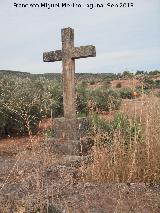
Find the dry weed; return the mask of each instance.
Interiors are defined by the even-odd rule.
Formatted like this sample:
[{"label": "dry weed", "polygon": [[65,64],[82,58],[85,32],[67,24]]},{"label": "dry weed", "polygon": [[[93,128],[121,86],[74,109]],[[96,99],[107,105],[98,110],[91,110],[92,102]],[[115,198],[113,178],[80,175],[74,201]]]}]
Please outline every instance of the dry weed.
[{"label": "dry weed", "polygon": [[[122,107],[122,111],[127,114],[131,119],[138,120],[142,126],[142,136],[139,140],[139,132],[135,129],[134,133],[134,137],[127,139],[123,137],[121,130],[115,132],[112,139],[112,143],[104,146],[94,146],[92,151],[93,163],[85,168],[83,168],[83,174],[86,178],[88,180],[104,182],[137,182],[156,183],[160,183],[160,100],[151,94],[150,96],[140,101],[133,100],[128,102],[128,108],[126,103],[126,105]],[[101,141],[104,137],[108,137],[107,133],[101,132],[95,134],[93,139],[96,145],[97,141]]]}]

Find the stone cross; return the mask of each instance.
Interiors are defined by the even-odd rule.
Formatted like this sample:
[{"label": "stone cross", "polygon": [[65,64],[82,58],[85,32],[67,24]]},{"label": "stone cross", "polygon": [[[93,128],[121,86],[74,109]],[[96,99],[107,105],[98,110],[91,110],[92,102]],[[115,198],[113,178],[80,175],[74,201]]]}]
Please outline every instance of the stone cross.
[{"label": "stone cross", "polygon": [[63,67],[63,73],[62,71],[63,77],[63,99],[64,113],[64,117],[69,119],[76,118],[75,96],[75,59],[91,57],[95,57],[96,55],[96,51],[95,46],[90,45],[86,46],[74,47],[74,30],[70,28],[65,28],[61,30],[62,44],[62,50],[59,50],[48,52],[43,53],[43,61],[45,62],[49,62],[62,61]]}]

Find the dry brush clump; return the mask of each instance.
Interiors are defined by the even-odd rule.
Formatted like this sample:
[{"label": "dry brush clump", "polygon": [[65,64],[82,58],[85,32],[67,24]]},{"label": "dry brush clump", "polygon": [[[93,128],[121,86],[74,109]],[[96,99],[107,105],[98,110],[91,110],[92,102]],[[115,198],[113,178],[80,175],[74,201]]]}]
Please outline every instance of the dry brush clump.
[{"label": "dry brush clump", "polygon": [[140,103],[133,100],[131,108],[130,104],[127,111],[128,115],[126,115],[124,111],[116,118],[112,122],[108,123],[102,120],[98,123],[94,123],[92,127],[92,134],[90,134],[90,140],[93,140],[95,145],[92,150],[91,154],[94,162],[90,165],[82,169],[82,173],[84,178],[88,180],[104,182],[135,182],[156,183],[160,183],[160,100],[154,96],[151,96],[145,99],[143,107],[138,110],[136,105]]}]

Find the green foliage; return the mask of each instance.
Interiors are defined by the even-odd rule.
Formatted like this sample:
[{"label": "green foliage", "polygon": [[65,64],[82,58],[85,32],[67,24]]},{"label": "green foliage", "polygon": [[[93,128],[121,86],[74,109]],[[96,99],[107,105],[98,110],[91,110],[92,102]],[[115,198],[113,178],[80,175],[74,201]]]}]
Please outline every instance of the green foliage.
[{"label": "green foliage", "polygon": [[142,130],[142,128],[139,122],[133,119],[129,119],[127,116],[122,113],[117,113],[112,123],[111,123],[113,127],[113,129],[117,131],[117,130],[121,132],[121,133],[127,142],[128,141],[130,140],[128,139],[134,139],[134,137],[140,137],[140,134]]},{"label": "green foliage", "polygon": [[142,128],[139,122],[133,119],[129,119],[127,116],[122,113],[117,113],[114,118],[113,121],[107,121],[102,118],[101,118],[96,114],[95,113],[91,119],[91,123],[90,130],[91,131],[93,135],[99,133],[104,136],[101,136],[103,137],[98,139],[98,144],[96,145],[103,145],[107,143],[111,144],[115,135],[115,133],[118,133],[126,142],[126,147],[128,146],[127,142],[133,141],[135,138],[142,141]]},{"label": "green foliage", "polygon": [[78,115],[86,115],[89,109],[88,108],[88,104],[90,100],[93,103],[94,107],[92,108],[95,112],[98,108],[99,111],[109,111],[116,110],[120,107],[121,101],[121,99],[118,93],[118,92],[115,91],[110,89],[103,89],[87,90],[87,88],[83,87],[80,84],[77,88],[77,96],[76,103]]},{"label": "green foliage", "polygon": [[150,89],[154,89],[158,88],[159,90],[160,86],[160,80],[155,80],[150,77],[146,77],[144,80],[144,84],[145,88]]},{"label": "green foliage", "polygon": [[107,89],[111,87],[111,83],[110,79],[107,79],[103,81],[103,86],[106,90]]},{"label": "green foliage", "polygon": [[131,78],[135,75],[134,74],[128,71],[124,71],[122,75],[124,79],[125,78],[126,79]]},{"label": "green foliage", "polygon": [[147,77],[144,79],[144,84],[146,88],[150,89],[154,87],[154,81],[151,79]]},{"label": "green foliage", "polygon": [[87,111],[88,95],[88,91],[85,86],[84,88],[82,84],[81,84],[79,85],[78,85],[76,90],[77,90],[76,106],[76,109],[79,117],[81,114],[86,115]]},{"label": "green foliage", "polygon": [[0,79],[0,114],[1,118],[0,127],[0,136],[14,134],[20,134],[24,133],[31,134],[35,134],[38,128],[39,121],[44,117],[50,116],[50,112],[52,111],[54,116],[58,114],[63,110],[59,103],[62,103],[62,89],[60,89],[60,86],[44,78],[34,80],[29,78],[20,78],[13,76],[5,76]]},{"label": "green foliage", "polygon": [[[63,90],[62,85],[60,82],[48,80],[45,78],[34,79],[32,78],[20,78],[15,76],[7,75],[0,79],[0,117],[1,115],[0,124],[0,136],[6,135],[17,134],[35,134],[37,131],[39,122],[45,117],[54,117],[63,116]],[[77,95],[76,104],[78,113],[78,116],[86,115],[88,110],[88,101],[91,100],[96,104],[96,108],[103,111],[105,110],[107,111],[111,110],[118,109],[120,103],[120,99],[117,93],[112,90],[99,90],[89,91],[83,82],[77,86]]]},{"label": "green foliage", "polygon": [[150,70],[149,75],[156,75],[160,74],[160,71],[158,70],[153,70],[155,71],[151,71]]},{"label": "green foliage", "polygon": [[160,80],[155,80],[155,88],[160,88]]},{"label": "green foliage", "polygon": [[50,107],[48,107],[48,109],[47,116],[49,117],[52,110],[52,116],[55,117],[63,116],[63,91],[62,84],[58,83],[60,82],[53,81],[49,81],[49,84],[48,91],[50,95],[50,101],[51,99]]},{"label": "green foliage", "polygon": [[[123,88],[119,90],[120,97],[123,99],[132,99],[133,98],[132,95],[133,90],[130,88]],[[137,88],[134,90],[137,94],[137,96],[140,96],[142,92],[141,89],[142,88]],[[147,94],[147,91],[146,92]]]},{"label": "green foliage", "polygon": [[[33,134],[37,131],[39,122],[45,117],[56,117],[63,116],[63,94],[62,81],[50,80],[44,77],[35,78],[25,77],[29,75],[27,74],[22,78],[15,75],[8,74],[10,75],[2,75],[0,81],[0,136],[14,134],[19,134],[28,133]],[[131,89],[122,89],[118,90],[118,91],[106,88],[101,89],[89,90],[87,88],[87,81],[81,79],[81,83],[76,87],[77,93],[76,104],[78,116],[83,116],[87,114],[88,110],[88,105],[89,101],[94,104],[93,110],[106,111],[110,111],[118,109],[121,103],[121,98],[131,98]],[[104,74],[100,74],[104,77],[107,88],[110,83],[110,78],[115,77],[115,75],[104,76]],[[156,84],[159,85],[159,81],[157,79]],[[95,74],[96,78],[98,76]],[[95,75],[91,75],[92,77]],[[136,90],[140,93],[140,91]]]},{"label": "green foliage", "polygon": [[95,103],[95,107],[101,111],[107,111],[116,110],[120,107],[121,101],[121,99],[118,93],[118,92],[115,91],[110,89],[106,90],[107,89],[95,89],[97,90],[90,91],[90,99]]},{"label": "green foliage", "polygon": [[137,70],[135,74],[136,75],[144,75],[145,73],[145,71],[141,71]]},{"label": "green foliage", "polygon": [[132,98],[131,94],[132,92],[131,88],[124,88],[119,91],[120,95],[121,98],[124,99],[131,99]]}]

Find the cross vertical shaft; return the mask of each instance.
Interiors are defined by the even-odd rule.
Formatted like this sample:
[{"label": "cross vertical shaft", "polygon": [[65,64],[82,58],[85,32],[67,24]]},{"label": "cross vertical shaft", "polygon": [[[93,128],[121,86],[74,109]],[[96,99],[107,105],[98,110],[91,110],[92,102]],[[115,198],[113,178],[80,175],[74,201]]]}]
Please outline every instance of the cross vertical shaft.
[{"label": "cross vertical shaft", "polygon": [[70,28],[64,28],[66,29],[62,29],[61,33],[62,37],[62,49],[63,57],[62,61],[63,67],[63,88],[64,86],[63,93],[63,97],[64,113],[64,117],[67,118],[75,118],[76,116],[75,97],[75,78],[74,80],[75,72],[75,59],[72,59],[72,51],[74,47],[74,30]]},{"label": "cross vertical shaft", "polygon": [[49,62],[62,61],[63,67],[63,97],[64,117],[67,119],[72,119],[76,118],[75,94],[75,59],[85,58],[90,57],[95,57],[96,55],[96,51],[95,46],[90,45],[86,46],[74,47],[74,30],[70,28],[65,28],[61,30],[62,44],[62,50],[58,50],[54,51],[46,52],[43,53],[43,61],[45,62]]}]

